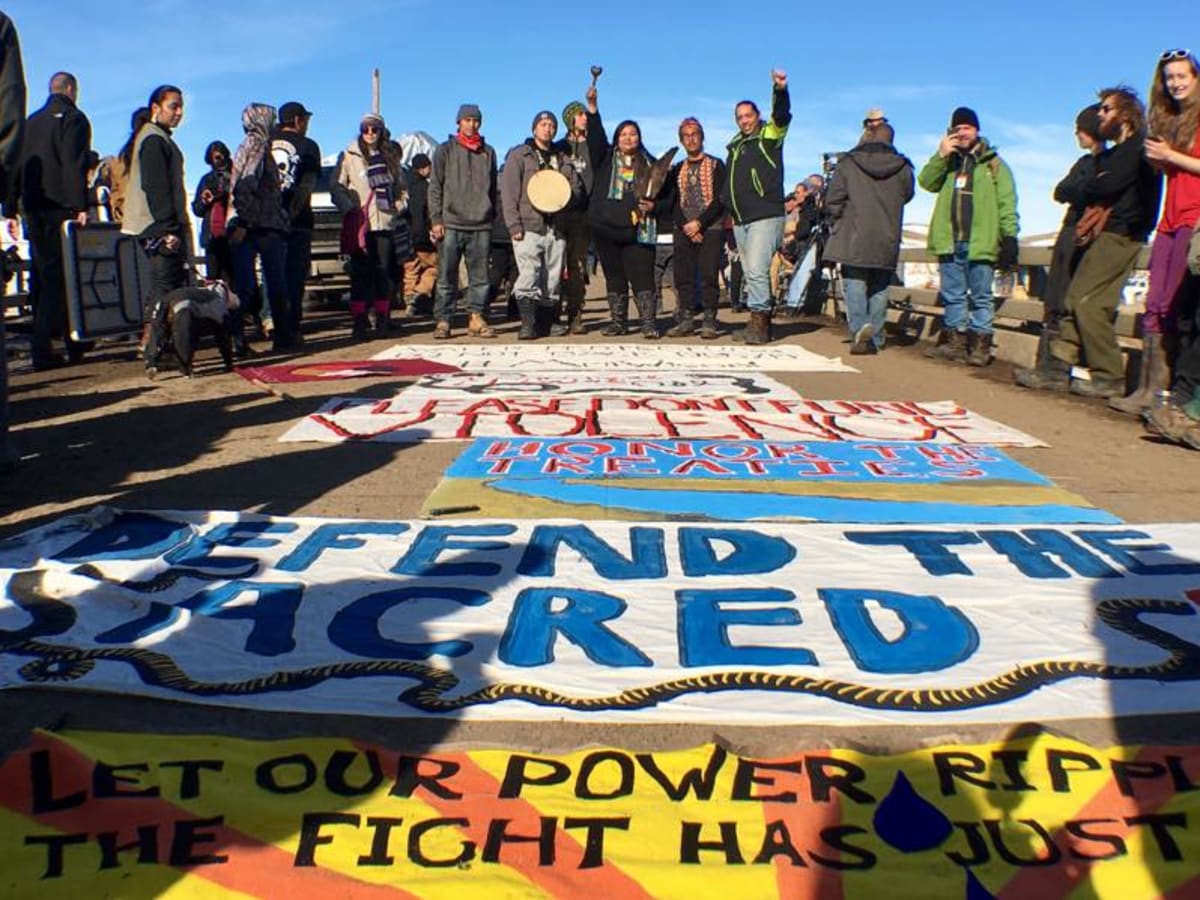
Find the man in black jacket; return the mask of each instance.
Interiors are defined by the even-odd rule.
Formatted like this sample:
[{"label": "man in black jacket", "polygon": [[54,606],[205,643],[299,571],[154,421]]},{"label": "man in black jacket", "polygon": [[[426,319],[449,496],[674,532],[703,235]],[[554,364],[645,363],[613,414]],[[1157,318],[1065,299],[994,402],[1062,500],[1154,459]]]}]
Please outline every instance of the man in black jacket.
[{"label": "man in black jacket", "polygon": [[428,201],[429,180],[432,170],[432,162],[426,154],[418,153],[412,159],[410,167],[408,208],[414,255],[404,263],[404,295],[410,314],[427,315],[432,312],[433,293],[436,287],[438,258],[436,247],[431,237]]},{"label": "man in black jacket", "polygon": [[[76,106],[78,83],[71,73],[57,72],[50,79],[48,100],[27,122],[22,165],[21,194],[32,258],[31,302],[34,312],[32,352],[34,369],[43,370],[61,365],[63,360],[52,353],[52,337],[66,336],[67,322],[66,295],[61,236],[63,224],[73,219],[81,226],[86,225],[88,154],[91,138],[90,122]],[[80,346],[67,338],[68,356],[73,363],[83,355]]]},{"label": "man in black jacket", "polygon": [[686,118],[678,128],[679,139],[688,156],[673,167],[665,183],[669,193],[674,245],[673,262],[674,285],[677,299],[675,315],[676,324],[666,332],[669,337],[686,336],[694,331],[695,295],[698,281],[703,314],[700,336],[704,339],[717,339],[718,275],[724,239],[723,220],[726,212],[719,196],[725,180],[725,167],[722,161],[704,152],[704,130],[696,118]]},{"label": "man in black jacket", "polygon": [[911,162],[893,148],[894,132],[889,124],[883,122],[865,128],[858,146],[842,156],[826,196],[825,209],[832,224],[830,236],[825,246],[824,260],[841,264],[849,329],[852,337],[851,354],[875,354],[883,345],[883,332],[887,309],[887,290],[896,269],[900,247],[904,207],[914,196],[914,170]]},{"label": "man in black jacket", "polygon": [[[1144,155],[1145,111],[1135,92],[1123,86],[1100,91],[1100,135],[1113,144],[1098,157],[1096,173],[1079,185],[1075,198],[1086,210],[1077,231],[1091,218],[1099,224],[1080,240],[1089,245],[1068,286],[1059,336],[1051,343],[1049,360],[1036,368],[1017,371],[1016,382],[1024,387],[1072,392],[1089,397],[1111,398],[1120,394],[1124,385],[1124,364],[1114,331],[1115,313],[1124,286],[1142,248],[1156,222],[1161,194],[1161,180]],[[1081,363],[1090,369],[1090,379],[1071,379],[1071,368]]]},{"label": "man in black jacket", "polygon": [[301,325],[305,285],[310,272],[314,219],[311,203],[311,197],[321,172],[321,155],[319,147],[307,134],[312,113],[301,103],[289,100],[279,108],[279,127],[272,133],[271,153],[278,170],[283,203],[290,217],[290,228],[285,239],[287,301],[290,333],[298,343],[302,341]]}]

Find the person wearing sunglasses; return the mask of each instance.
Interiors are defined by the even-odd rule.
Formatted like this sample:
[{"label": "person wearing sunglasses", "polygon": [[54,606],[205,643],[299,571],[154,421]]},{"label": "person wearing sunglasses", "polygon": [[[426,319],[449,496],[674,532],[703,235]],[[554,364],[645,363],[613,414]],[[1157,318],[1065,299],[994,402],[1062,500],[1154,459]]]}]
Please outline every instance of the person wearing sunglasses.
[{"label": "person wearing sunglasses", "polygon": [[[1096,158],[1095,173],[1083,179],[1070,192],[1082,209],[1074,230],[1075,243],[1086,248],[1066,289],[1058,335],[1050,343],[1048,359],[1036,369],[1017,371],[1016,383],[1032,389],[1067,390],[1085,397],[1108,399],[1119,395],[1124,385],[1124,365],[1114,326],[1122,292],[1156,220],[1161,196],[1161,179],[1146,158],[1144,150],[1145,114],[1143,104],[1131,88],[1118,85],[1099,92],[1098,135],[1110,145]],[[1088,379],[1070,378],[1074,365],[1086,365],[1091,373]]]},{"label": "person wearing sunglasses", "polygon": [[486,310],[489,293],[488,266],[492,229],[497,207],[497,155],[479,131],[482,119],[480,108],[473,103],[460,105],[456,118],[459,129],[435,150],[428,199],[432,236],[439,245],[439,269],[435,303],[435,339],[448,339],[451,335],[451,320],[460,262],[465,256],[468,276],[467,300],[469,314],[468,335],[493,339],[498,333],[487,323]]},{"label": "person wearing sunglasses", "polygon": [[1166,176],[1166,195],[1151,254],[1149,286],[1143,323],[1143,380],[1132,394],[1112,404],[1116,410],[1136,416],[1149,408],[1155,394],[1170,384],[1169,361],[1175,354],[1178,337],[1177,317],[1186,307],[1185,299],[1195,290],[1195,279],[1187,273],[1187,251],[1192,232],[1200,219],[1200,135],[1197,123],[1200,112],[1200,67],[1191,51],[1177,49],[1164,52],[1157,62],[1149,100],[1149,135],[1145,150],[1148,160]]},{"label": "person wearing sunglasses", "polygon": [[407,209],[407,187],[403,174],[399,149],[391,139],[382,116],[371,112],[361,119],[359,133],[340,156],[335,177],[331,186],[331,199],[344,217],[341,240],[342,252],[350,256],[352,335],[361,340],[369,335],[368,307],[374,311],[376,332],[381,334],[391,330],[390,309],[393,290],[393,228],[396,220]]}]

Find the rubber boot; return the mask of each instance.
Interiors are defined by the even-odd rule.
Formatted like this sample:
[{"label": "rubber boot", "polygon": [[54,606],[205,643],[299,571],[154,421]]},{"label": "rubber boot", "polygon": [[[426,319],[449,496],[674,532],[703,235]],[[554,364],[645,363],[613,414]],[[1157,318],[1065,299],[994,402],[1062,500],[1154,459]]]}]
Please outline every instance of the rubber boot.
[{"label": "rubber boot", "polygon": [[1164,346],[1161,334],[1149,333],[1143,336],[1143,349],[1137,388],[1127,396],[1110,400],[1108,405],[1113,410],[1127,415],[1140,416],[1142,412],[1150,408],[1156,393],[1166,389],[1169,376]]},{"label": "rubber boot", "polygon": [[583,322],[583,316],[584,298],[569,298],[566,305],[568,324],[568,333],[574,335],[584,334],[586,331]]},{"label": "rubber boot", "polygon": [[535,301],[533,297],[518,297],[517,301],[521,325],[517,336],[518,340],[531,340],[536,338],[536,324]]},{"label": "rubber boot", "polygon": [[677,304],[675,315],[675,323],[666,333],[666,337],[682,337],[690,335],[695,331],[695,322],[693,313],[689,310],[684,309],[681,304]]},{"label": "rubber boot", "polygon": [[651,340],[657,340],[660,336],[656,326],[657,298],[655,291],[640,291],[635,294],[635,302],[641,322],[641,334],[644,339]]},{"label": "rubber boot", "polygon": [[624,336],[627,332],[628,310],[628,294],[619,295],[614,293],[608,293],[607,298],[610,314],[610,322],[604,326],[601,333],[605,336]]}]

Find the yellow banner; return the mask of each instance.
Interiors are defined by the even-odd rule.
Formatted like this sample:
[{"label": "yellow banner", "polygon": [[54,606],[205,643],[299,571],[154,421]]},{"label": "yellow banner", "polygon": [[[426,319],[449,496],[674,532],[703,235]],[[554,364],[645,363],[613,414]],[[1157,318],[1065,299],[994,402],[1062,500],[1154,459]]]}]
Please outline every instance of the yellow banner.
[{"label": "yellow banner", "polygon": [[891,757],[845,750],[812,750],[773,760],[753,759],[710,745],[687,751],[649,752],[597,749],[557,756],[501,750],[404,752],[335,738],[258,742],[217,737],[42,731],[0,764],[0,895],[7,897],[330,897],[446,898],[507,897],[818,898],[822,900],[978,898],[1187,898],[1200,896],[1200,747],[1099,749],[1051,735],[975,746],[943,746]]}]

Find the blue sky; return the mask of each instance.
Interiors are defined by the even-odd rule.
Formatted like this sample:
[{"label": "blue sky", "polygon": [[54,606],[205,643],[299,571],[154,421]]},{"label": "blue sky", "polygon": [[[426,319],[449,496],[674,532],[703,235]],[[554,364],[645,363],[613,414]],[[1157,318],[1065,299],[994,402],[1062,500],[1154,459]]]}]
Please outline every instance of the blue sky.
[{"label": "blue sky", "polygon": [[[1163,48],[1191,45],[1151,19],[1128,28],[1130,6],[1117,2],[893,3],[826,3],[714,2],[621,4],[392,0],[242,0],[209,4],[186,0],[20,1],[4,4],[20,32],[32,110],[43,102],[47,77],[62,68],[81,78],[81,108],[91,117],[98,151],[114,152],[125,139],[130,114],[160,82],[176,83],[185,91],[186,117],[177,136],[186,156],[189,189],[206,170],[201,157],[208,140],[222,139],[233,148],[240,138],[240,110],[247,102],[300,100],[316,113],[309,132],[329,155],[346,146],[370,102],[370,72],[377,65],[383,72],[383,111],[394,134],[423,129],[444,140],[460,101],[477,102],[484,111],[483,133],[502,152],[528,135],[532,113],[582,96],[591,63],[602,64],[600,106],[610,126],[627,117],[639,120],[648,148],[657,153],[674,144],[679,119],[696,114],[706,126],[708,149],[718,155],[733,132],[732,108],[743,96],[767,104],[772,65],[789,72],[794,116],[784,155],[790,182],[819,169],[821,152],[851,146],[866,108],[881,104],[897,129],[897,146],[920,166],[932,152],[953,108],[963,103],[978,110],[983,131],[1017,173],[1023,235],[1055,230],[1062,215],[1048,193],[1078,154],[1072,135],[1074,115],[1102,85],[1125,82],[1144,94]],[[932,198],[920,193],[906,214],[909,225],[927,222]]]}]

